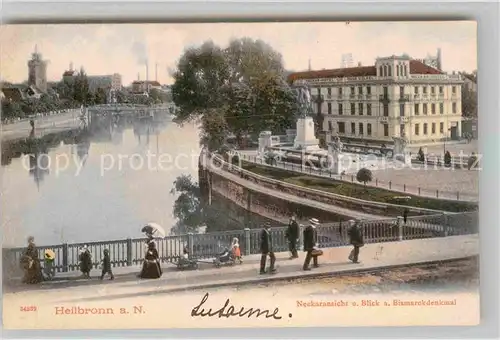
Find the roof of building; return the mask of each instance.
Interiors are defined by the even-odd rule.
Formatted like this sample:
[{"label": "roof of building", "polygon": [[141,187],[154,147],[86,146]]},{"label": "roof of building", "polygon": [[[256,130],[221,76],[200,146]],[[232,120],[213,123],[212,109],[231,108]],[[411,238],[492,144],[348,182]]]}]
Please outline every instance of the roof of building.
[{"label": "roof of building", "polygon": [[[307,79],[330,78],[356,77],[369,76],[376,76],[377,72],[375,66],[359,66],[361,67],[356,67],[333,69],[314,71],[308,71],[292,73],[288,75],[288,81],[292,82],[299,79]],[[440,71],[417,60],[410,60],[410,74],[443,74]]]},{"label": "roof of building", "polygon": [[69,71],[66,71],[63,73],[63,77],[72,76],[78,75],[77,74],[78,72],[74,70],[67,70]]},{"label": "roof of building", "polygon": [[17,87],[10,87],[8,88],[3,88],[2,91],[5,97],[6,98],[13,101],[20,101],[24,99],[24,94],[21,88]]},{"label": "roof of building", "polygon": [[161,84],[157,81],[140,81],[136,80],[135,82],[134,80],[132,84],[144,84],[148,83],[153,86],[161,86]]}]

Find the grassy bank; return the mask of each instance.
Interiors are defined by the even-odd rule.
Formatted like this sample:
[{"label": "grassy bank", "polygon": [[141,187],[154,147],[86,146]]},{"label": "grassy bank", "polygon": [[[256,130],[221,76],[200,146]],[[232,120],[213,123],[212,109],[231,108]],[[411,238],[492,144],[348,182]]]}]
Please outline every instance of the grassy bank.
[{"label": "grassy bank", "polygon": [[[447,200],[442,200],[399,193],[384,189],[371,187],[360,184],[352,183],[326,178],[321,178],[298,173],[282,169],[272,168],[246,162],[242,163],[243,168],[251,172],[288,183],[309,188],[360,199],[383,203],[399,204],[414,207],[455,212],[473,211],[477,209],[477,205],[473,203],[463,202],[458,202]],[[412,197],[408,200],[400,200],[393,198],[398,196],[405,196]]]}]

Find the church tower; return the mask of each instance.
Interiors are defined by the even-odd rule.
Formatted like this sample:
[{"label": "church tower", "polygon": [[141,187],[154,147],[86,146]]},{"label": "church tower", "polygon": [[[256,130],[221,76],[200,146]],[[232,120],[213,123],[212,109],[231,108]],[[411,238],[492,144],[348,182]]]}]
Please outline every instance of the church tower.
[{"label": "church tower", "polygon": [[34,86],[42,92],[45,93],[47,92],[47,61],[42,59],[42,54],[38,53],[37,46],[35,46],[35,50],[32,54],[31,60],[28,61],[28,67],[29,71],[28,78],[28,86]]}]

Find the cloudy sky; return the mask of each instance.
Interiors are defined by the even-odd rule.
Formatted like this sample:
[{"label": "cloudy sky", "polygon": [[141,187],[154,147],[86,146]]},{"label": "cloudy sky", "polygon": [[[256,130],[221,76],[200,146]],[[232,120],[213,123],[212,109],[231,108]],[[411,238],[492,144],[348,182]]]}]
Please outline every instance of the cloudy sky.
[{"label": "cloudy sky", "polygon": [[47,74],[49,81],[57,81],[72,61],[75,68],[83,66],[89,75],[98,75],[116,73],[122,74],[124,84],[128,84],[137,78],[139,72],[142,80],[147,76],[143,60],[149,59],[149,79],[155,79],[155,64],[158,63],[158,80],[162,83],[172,83],[168,70],[174,68],[179,57],[187,46],[198,45],[209,39],[222,46],[227,45],[230,39],[247,36],[256,39],[262,39],[282,53],[286,68],[292,70],[306,70],[310,58],[313,69],[339,68],[343,54],[352,53],[354,63],[360,62],[364,65],[372,65],[377,56],[399,55],[405,53],[415,58],[422,58],[429,54],[435,55],[437,48],[441,48],[444,71],[462,70],[471,71],[477,68],[477,23],[470,21],[452,22],[378,22],[324,23],[240,23],[202,24],[134,24],[70,25],[8,25],[0,27],[0,73],[3,80],[20,83],[28,78],[27,62],[36,44],[44,59],[49,60]]}]

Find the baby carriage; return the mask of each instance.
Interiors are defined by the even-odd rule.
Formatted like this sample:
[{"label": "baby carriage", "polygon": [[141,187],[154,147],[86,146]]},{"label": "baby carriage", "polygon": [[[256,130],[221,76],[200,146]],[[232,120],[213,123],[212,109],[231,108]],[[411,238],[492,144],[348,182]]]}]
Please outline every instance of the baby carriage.
[{"label": "baby carriage", "polygon": [[215,267],[219,268],[223,265],[229,265],[231,266],[235,264],[235,259],[233,255],[231,250],[226,247],[222,252],[217,255],[213,262],[215,266]]},{"label": "baby carriage", "polygon": [[55,275],[55,269],[54,265],[55,259],[55,254],[53,250],[51,249],[46,249],[44,253],[44,266],[43,270],[44,278],[47,280],[51,280]]},{"label": "baby carriage", "polygon": [[183,252],[183,256],[179,258],[177,265],[178,270],[191,269],[198,269],[198,264],[197,260],[189,258],[189,251],[187,247],[184,247]]}]

